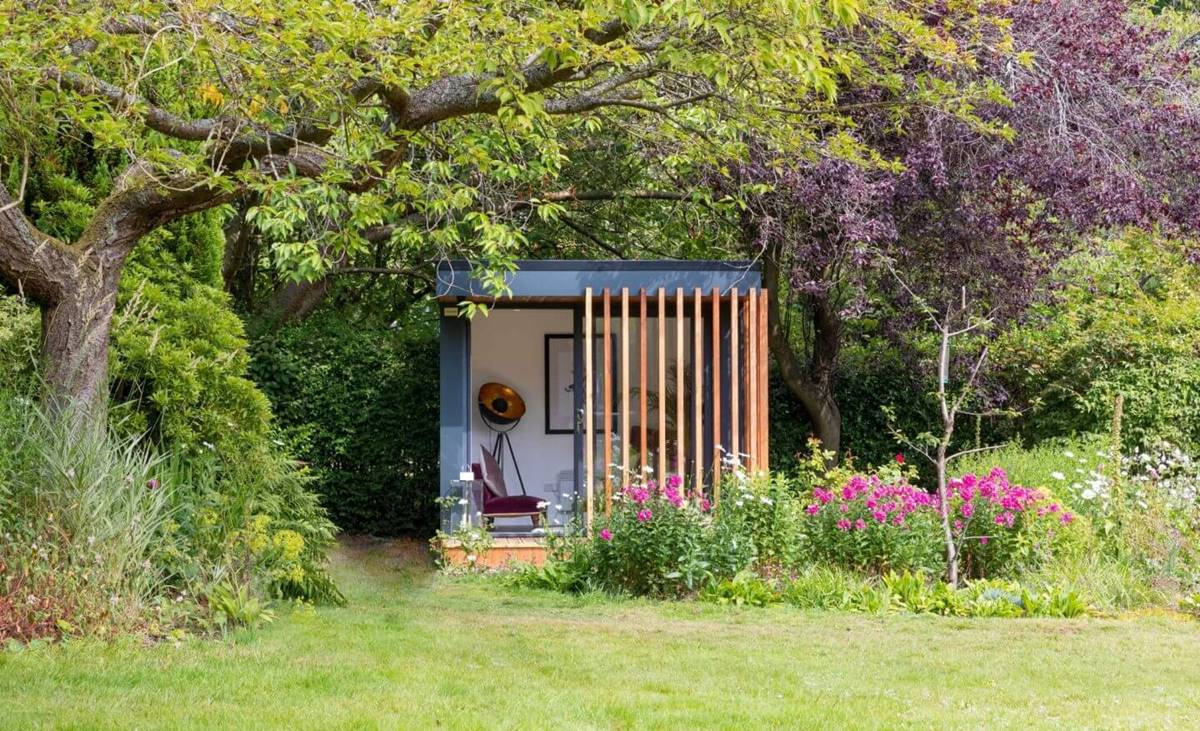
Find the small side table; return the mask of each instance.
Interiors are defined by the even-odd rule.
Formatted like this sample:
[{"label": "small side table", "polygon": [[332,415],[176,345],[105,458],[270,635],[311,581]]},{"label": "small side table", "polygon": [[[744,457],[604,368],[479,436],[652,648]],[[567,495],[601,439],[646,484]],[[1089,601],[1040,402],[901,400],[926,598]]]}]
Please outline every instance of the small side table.
[{"label": "small side table", "polygon": [[469,528],[477,525],[475,518],[479,515],[480,495],[478,494],[479,480],[463,480],[457,479],[450,481],[450,494],[459,496],[458,503],[452,507],[451,518],[451,525],[462,528]]}]

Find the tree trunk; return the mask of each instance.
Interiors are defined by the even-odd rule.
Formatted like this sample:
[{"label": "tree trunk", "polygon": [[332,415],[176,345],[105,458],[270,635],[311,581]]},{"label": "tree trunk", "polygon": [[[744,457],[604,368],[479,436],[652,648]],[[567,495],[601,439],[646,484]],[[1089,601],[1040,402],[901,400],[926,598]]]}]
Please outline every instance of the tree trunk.
[{"label": "tree trunk", "polygon": [[795,352],[783,327],[780,310],[781,306],[778,290],[780,275],[775,252],[769,251],[764,258],[764,274],[768,295],[768,327],[771,350],[785,383],[803,406],[824,449],[840,453],[841,417],[834,391],[834,375],[841,331],[840,322],[832,305],[827,298],[811,298],[810,307],[814,322],[814,338],[812,362],[806,366]]},{"label": "tree trunk", "polygon": [[252,226],[246,222],[246,213],[257,201],[252,195],[242,196],[236,204],[234,212],[224,226],[225,245],[222,272],[225,290],[242,311],[251,312],[254,306],[254,288],[256,272],[256,260],[258,252],[258,238]]},{"label": "tree trunk", "polygon": [[75,408],[85,414],[102,412],[108,398],[108,348],[110,331],[116,304],[120,270],[80,272],[75,283],[58,302],[42,305],[42,354],[50,402],[55,409]]}]

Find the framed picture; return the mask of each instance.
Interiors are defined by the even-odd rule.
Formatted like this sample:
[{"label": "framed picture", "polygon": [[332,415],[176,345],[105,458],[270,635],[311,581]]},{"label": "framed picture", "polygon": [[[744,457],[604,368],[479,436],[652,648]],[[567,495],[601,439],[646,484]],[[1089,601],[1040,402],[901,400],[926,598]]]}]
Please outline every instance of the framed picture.
[{"label": "framed picture", "polygon": [[574,348],[574,334],[545,334],[545,372],[544,376],[545,390],[545,434],[573,434],[575,425],[574,411],[575,397]]}]

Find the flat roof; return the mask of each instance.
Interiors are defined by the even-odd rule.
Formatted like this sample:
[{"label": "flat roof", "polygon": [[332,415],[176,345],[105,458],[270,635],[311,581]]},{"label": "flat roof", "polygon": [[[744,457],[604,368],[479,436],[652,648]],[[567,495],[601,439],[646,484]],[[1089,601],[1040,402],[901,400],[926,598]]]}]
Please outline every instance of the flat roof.
[{"label": "flat roof", "polygon": [[[762,287],[761,264],[755,260],[522,260],[517,262],[517,271],[505,276],[513,298],[579,298],[589,286],[596,295],[604,289],[655,292],[662,287],[670,294],[681,288],[690,295],[697,287],[707,294],[715,288],[725,295],[732,288],[746,289]],[[447,260],[437,263],[436,294],[441,299],[491,299],[492,295],[480,282],[471,276],[472,263],[465,260]]]}]

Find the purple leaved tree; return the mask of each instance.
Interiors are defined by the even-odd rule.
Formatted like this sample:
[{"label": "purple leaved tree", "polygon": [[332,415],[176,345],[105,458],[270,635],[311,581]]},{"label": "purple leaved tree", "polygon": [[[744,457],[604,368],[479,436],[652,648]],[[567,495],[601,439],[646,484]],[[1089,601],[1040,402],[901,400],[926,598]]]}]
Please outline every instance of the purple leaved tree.
[{"label": "purple leaved tree", "polygon": [[[743,244],[763,259],[770,295],[770,341],[785,382],[805,407],[825,448],[839,450],[841,426],[835,390],[838,355],[848,321],[884,301],[894,314],[889,326],[902,332],[920,315],[913,295],[937,308],[957,298],[963,287],[1000,328],[1043,292],[1042,284],[1055,264],[1100,232],[1133,225],[1179,233],[1200,230],[1200,112],[1194,102],[1196,63],[1167,33],[1139,25],[1128,0],[1063,0],[1017,4],[998,11],[1010,21],[1016,52],[980,52],[978,69],[945,71],[934,65],[913,63],[900,73],[903,82],[842,89],[838,108],[853,118],[858,142],[899,166],[856,164],[836,157],[832,145],[816,158],[781,164],[779,151],[756,148],[723,185],[734,188],[767,183],[767,192],[753,194],[741,220]],[[899,272],[913,292],[895,286],[896,279],[882,274],[885,264]],[[934,103],[927,101],[933,84],[953,89]]]}]

